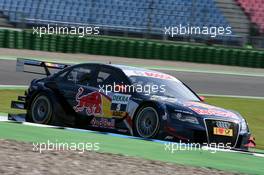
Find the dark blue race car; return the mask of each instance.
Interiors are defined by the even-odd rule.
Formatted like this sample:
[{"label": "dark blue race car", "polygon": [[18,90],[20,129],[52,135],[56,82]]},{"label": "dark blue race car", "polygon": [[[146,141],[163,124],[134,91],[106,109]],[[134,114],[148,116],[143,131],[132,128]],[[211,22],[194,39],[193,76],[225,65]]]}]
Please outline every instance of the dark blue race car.
[{"label": "dark blue race car", "polygon": [[[25,94],[25,97],[19,97],[19,101],[12,101],[12,107],[27,110],[26,117],[26,121],[42,124],[56,125],[90,129],[95,128],[112,132],[119,132],[136,136],[148,139],[150,138],[165,139],[190,143],[211,144],[223,144],[227,147],[240,148],[245,149],[250,145],[251,135],[246,121],[239,113],[206,104],[201,98],[182,82],[170,75],[155,71],[139,68],[120,65],[87,63],[70,66],[63,64],[43,62],[34,60],[24,59],[18,59],[17,65],[17,69],[26,72],[25,66],[36,66],[43,67],[47,77],[33,80]],[[54,74],[50,73],[49,69],[62,69]]]}]

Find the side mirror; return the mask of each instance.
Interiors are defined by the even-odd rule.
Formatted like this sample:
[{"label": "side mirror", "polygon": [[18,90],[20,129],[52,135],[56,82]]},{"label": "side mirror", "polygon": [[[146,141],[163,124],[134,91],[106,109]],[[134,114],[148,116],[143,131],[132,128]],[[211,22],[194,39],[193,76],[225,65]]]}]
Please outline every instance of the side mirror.
[{"label": "side mirror", "polygon": [[207,99],[203,96],[199,96],[200,100],[203,102],[205,102],[205,99]]}]

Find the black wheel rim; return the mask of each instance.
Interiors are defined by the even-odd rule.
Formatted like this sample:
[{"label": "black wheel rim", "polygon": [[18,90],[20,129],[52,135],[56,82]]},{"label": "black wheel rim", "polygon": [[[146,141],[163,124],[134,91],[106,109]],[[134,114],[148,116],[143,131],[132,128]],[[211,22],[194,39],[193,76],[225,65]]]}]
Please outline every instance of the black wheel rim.
[{"label": "black wheel rim", "polygon": [[154,136],[158,128],[159,122],[158,114],[157,113],[155,109],[151,107],[146,107],[148,108],[145,108],[139,113],[136,124],[137,124],[137,129],[140,136],[145,138],[149,138]]},{"label": "black wheel rim", "polygon": [[39,123],[43,123],[48,119],[50,115],[51,109],[49,101],[46,97],[42,96],[38,98],[35,102],[33,106],[33,111],[32,109],[33,114],[33,118],[34,122]]}]

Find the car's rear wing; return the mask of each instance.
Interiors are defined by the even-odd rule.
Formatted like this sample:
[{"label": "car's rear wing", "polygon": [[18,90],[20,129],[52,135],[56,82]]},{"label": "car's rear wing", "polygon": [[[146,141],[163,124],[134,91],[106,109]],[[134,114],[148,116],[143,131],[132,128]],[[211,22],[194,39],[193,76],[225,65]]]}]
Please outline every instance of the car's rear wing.
[{"label": "car's rear wing", "polygon": [[[41,61],[29,59],[21,58],[17,58],[16,69],[17,72],[24,72],[37,74],[46,75],[48,76],[51,75],[49,68],[52,69],[63,69],[69,66],[70,65],[64,64],[51,62]],[[25,70],[25,65],[29,66],[42,67],[44,68],[45,72],[45,73],[46,74],[35,71],[31,71]]]}]

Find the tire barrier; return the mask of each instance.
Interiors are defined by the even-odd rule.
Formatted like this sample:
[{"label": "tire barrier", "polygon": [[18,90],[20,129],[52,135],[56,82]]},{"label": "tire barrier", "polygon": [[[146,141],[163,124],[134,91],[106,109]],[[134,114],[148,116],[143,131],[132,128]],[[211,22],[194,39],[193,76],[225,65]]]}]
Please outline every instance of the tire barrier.
[{"label": "tire barrier", "polygon": [[23,49],[47,51],[53,52],[76,53],[83,53],[99,55],[104,55],[125,57],[136,58],[151,59],[170,60],[191,62],[213,64],[217,64],[258,68],[264,68],[264,50],[257,50],[237,48],[231,48],[216,46],[204,46],[196,44],[164,42],[162,41],[155,41],[134,39],[93,36],[85,37],[81,38],[77,36],[67,35],[44,35],[40,37],[37,35],[33,35],[32,31],[23,31],[0,29],[0,48],[10,48]]}]

